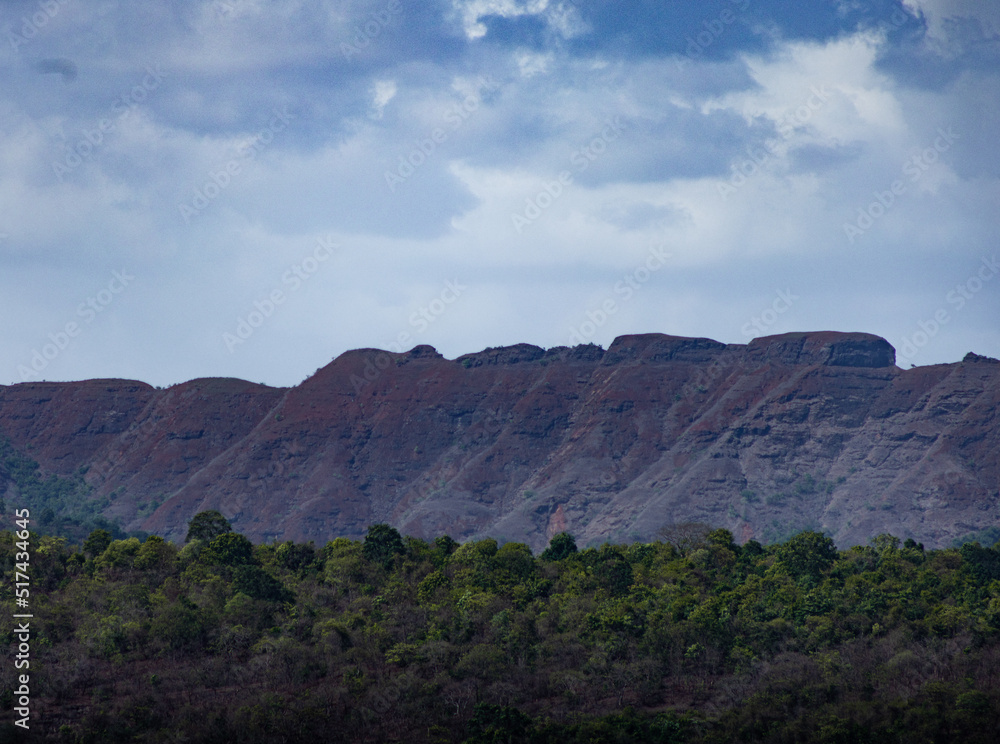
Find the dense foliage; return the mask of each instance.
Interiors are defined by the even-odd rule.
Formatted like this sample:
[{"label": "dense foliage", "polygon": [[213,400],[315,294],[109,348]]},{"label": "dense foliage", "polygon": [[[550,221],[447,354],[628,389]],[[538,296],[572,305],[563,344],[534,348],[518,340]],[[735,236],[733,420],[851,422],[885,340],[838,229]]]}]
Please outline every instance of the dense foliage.
[{"label": "dense foliage", "polygon": [[[254,546],[241,535],[223,529],[177,546],[155,537],[113,540],[109,532],[94,532],[78,550],[62,538],[31,536],[33,728],[64,742],[302,742],[700,742],[994,742],[1000,739],[1000,551],[975,544],[934,552],[883,534],[870,546],[838,551],[827,536],[806,531],[778,545],[736,544],[727,530],[686,534],[682,545],[664,542],[579,549],[569,535],[559,535],[539,558],[521,543],[406,539],[386,525],[374,525],[363,542],[339,538],[322,547],[289,543]],[[13,582],[16,546],[10,532],[0,534],[0,556],[6,582]],[[8,661],[0,670],[3,709],[10,711],[14,669]],[[11,644],[13,603],[5,592],[2,635]],[[14,738],[9,722],[0,737]]]},{"label": "dense foliage", "polygon": [[[17,508],[30,508],[36,522],[47,534],[65,536],[78,542],[95,529],[104,528],[117,537],[125,537],[126,533],[113,521],[100,514],[110,503],[110,498],[91,498],[92,489],[83,479],[85,468],[71,478],[43,473],[38,462],[26,455],[17,451],[6,437],[0,436],[0,495],[10,487],[10,494],[16,495]],[[6,514],[9,510],[4,498],[0,497],[0,514]]]}]

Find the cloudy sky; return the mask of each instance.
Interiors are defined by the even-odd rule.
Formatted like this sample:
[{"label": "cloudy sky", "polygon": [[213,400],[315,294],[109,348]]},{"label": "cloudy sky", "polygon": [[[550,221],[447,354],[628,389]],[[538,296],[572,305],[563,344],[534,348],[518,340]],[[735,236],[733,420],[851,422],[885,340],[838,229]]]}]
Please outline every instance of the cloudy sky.
[{"label": "cloudy sky", "polygon": [[653,331],[743,344],[753,337],[796,330],[866,331],[884,336],[897,348],[900,367],[957,361],[969,351],[1000,358],[1000,4],[976,0],[665,1],[557,0],[161,0],[5,0],[0,9],[0,383],[124,376],[165,386],[197,377],[232,376],[275,385],[294,385],[346,350],[363,346],[399,350],[430,343],[447,357],[523,341],[546,347],[588,342],[606,346],[618,335]]}]

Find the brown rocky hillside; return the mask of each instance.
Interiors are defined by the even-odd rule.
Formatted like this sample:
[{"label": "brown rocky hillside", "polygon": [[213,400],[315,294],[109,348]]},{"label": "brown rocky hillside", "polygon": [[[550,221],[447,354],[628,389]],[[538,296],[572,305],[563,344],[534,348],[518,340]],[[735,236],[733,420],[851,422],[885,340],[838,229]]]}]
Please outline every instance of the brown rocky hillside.
[{"label": "brown rocky hillside", "polygon": [[740,539],[774,540],[804,528],[823,529],[845,547],[885,531],[936,546],[1000,522],[1000,362],[971,354],[959,363],[901,370],[889,342],[869,334],[820,332],[764,337],[743,346],[654,334],[618,337],[606,351],[596,346],[544,349],[525,344],[482,351],[448,361],[428,345],[400,354],[370,350],[348,351],[295,388],[278,389],[232,379],[198,379],[160,391],[140,382],[113,380],[0,386],[0,433],[50,474],[84,473],[95,497],[112,497],[105,514],[127,526],[183,540],[186,523],[198,510],[218,509],[251,539],[325,540],[362,534],[370,523],[385,521],[414,536],[492,536],[542,547],[553,533],[568,529],[580,543],[653,539],[664,525],[695,520],[728,527]]}]

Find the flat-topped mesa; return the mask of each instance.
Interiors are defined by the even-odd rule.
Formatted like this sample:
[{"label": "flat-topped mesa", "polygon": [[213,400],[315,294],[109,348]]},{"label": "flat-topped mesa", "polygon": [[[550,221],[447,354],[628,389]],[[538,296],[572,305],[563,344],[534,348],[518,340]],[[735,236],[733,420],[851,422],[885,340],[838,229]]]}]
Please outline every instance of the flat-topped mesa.
[{"label": "flat-topped mesa", "polygon": [[711,363],[719,352],[726,349],[726,345],[708,338],[696,338],[680,337],[656,333],[629,335],[617,337],[611,344],[602,361],[603,365],[612,365],[633,360],[656,363],[675,361],[694,363]]},{"label": "flat-topped mesa", "polygon": [[467,367],[475,367],[495,365],[510,365],[539,360],[546,354],[545,350],[537,346],[525,343],[502,347],[491,347],[479,352],[462,355],[453,361]]},{"label": "flat-topped mesa", "polygon": [[823,332],[796,332],[753,339],[746,347],[747,358],[752,362],[761,363],[771,362],[787,365],[819,365],[864,368],[883,368],[895,366],[895,349],[888,341],[876,335],[864,333]]},{"label": "flat-topped mesa", "polygon": [[[747,345],[727,344],[704,337],[681,337],[657,333],[623,335],[614,339],[607,351],[592,343],[573,347],[558,346],[547,350],[529,343],[487,348],[482,351],[462,355],[451,361],[466,368],[515,365],[540,361],[597,362],[605,366],[633,363],[667,363],[710,364],[718,360],[720,354],[734,355],[733,362],[741,356],[751,365],[774,363],[790,366],[809,365],[862,368],[889,368],[895,366],[895,349],[884,339],[873,334],[823,331],[819,332],[796,332],[753,339]],[[376,349],[359,349],[345,352],[335,360],[338,365],[358,361],[367,365],[373,364],[372,359],[379,356],[380,368],[391,359],[444,360],[443,356],[431,345],[419,345],[407,352],[397,353]]]}]

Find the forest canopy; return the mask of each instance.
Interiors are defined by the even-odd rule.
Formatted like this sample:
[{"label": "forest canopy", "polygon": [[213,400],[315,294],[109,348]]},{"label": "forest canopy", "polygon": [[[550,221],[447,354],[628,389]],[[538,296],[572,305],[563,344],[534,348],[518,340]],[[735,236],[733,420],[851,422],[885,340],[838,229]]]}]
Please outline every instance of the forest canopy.
[{"label": "forest canopy", "polygon": [[[974,543],[935,552],[888,535],[843,551],[820,533],[806,531],[776,545],[737,544],[727,529],[677,530],[678,540],[579,548],[570,534],[557,534],[539,557],[524,544],[485,539],[460,544],[445,536],[429,541],[401,535],[389,525],[372,525],[363,541],[339,538],[321,546],[288,542],[257,546],[211,515],[195,517],[185,545],[177,546],[158,537],[116,539],[105,529],[94,530],[78,548],[63,538],[31,534],[34,728],[65,742],[174,742],[179,734],[191,742],[363,741],[458,742],[995,742],[1000,718],[1000,549]],[[16,536],[0,532],[0,556],[7,581],[14,582]],[[8,663],[2,669],[3,704],[10,710],[15,669]],[[13,643],[13,599],[4,597],[3,639]]]}]

